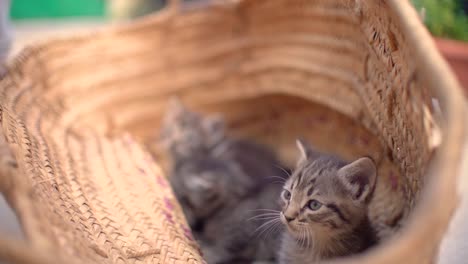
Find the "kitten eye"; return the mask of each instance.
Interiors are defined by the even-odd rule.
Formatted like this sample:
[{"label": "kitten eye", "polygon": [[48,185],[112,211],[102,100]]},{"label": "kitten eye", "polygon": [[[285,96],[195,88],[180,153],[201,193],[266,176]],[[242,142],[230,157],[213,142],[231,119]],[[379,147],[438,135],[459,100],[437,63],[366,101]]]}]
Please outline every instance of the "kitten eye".
[{"label": "kitten eye", "polygon": [[284,199],[289,201],[291,197],[291,193],[287,190],[283,190],[283,191],[282,195]]},{"label": "kitten eye", "polygon": [[313,211],[315,211],[321,208],[322,204],[319,201],[315,200],[310,200],[308,204],[308,208]]}]

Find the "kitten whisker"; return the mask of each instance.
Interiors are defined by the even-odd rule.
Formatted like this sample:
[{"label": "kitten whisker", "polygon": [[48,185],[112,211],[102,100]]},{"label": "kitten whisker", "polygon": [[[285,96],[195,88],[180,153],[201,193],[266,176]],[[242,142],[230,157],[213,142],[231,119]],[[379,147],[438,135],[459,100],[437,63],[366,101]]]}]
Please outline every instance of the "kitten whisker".
[{"label": "kitten whisker", "polygon": [[263,234],[268,234],[268,230],[272,228],[276,222],[275,220],[271,220],[273,221],[268,225],[259,233],[258,232],[257,238],[261,238]]},{"label": "kitten whisker", "polygon": [[279,210],[265,209],[256,209],[252,210],[248,210],[249,212],[262,211],[271,212],[278,213],[279,215],[280,211]]},{"label": "kitten whisker", "polygon": [[[276,218],[274,219],[269,220],[261,225],[257,228],[256,229],[253,233],[255,234],[256,233],[259,231],[260,231],[266,228],[273,223],[279,219]],[[262,233],[261,231],[260,235]],[[256,236],[259,237],[259,235]]]},{"label": "kitten whisker", "polygon": [[307,228],[302,227],[300,228],[301,236],[301,247],[304,248],[307,246],[307,240],[308,236],[307,235],[308,233]]},{"label": "kitten whisker", "polygon": [[254,220],[265,220],[271,218],[275,218],[279,216],[279,214],[275,213],[264,213],[266,214],[262,214],[254,216],[248,219],[247,220],[247,221]]},{"label": "kitten whisker", "polygon": [[307,232],[304,227],[302,230],[302,234],[305,236],[302,238],[302,246],[305,247],[307,236]]},{"label": "kitten whisker", "polygon": [[267,212],[263,213],[255,216],[271,215],[279,215],[279,212]]},{"label": "kitten whisker", "polygon": [[279,184],[284,185],[284,182],[276,181],[270,183],[273,184]]},{"label": "kitten whisker", "polygon": [[298,239],[300,248],[303,248],[303,244],[302,246],[303,242],[303,231],[301,228],[299,232],[300,235]]},{"label": "kitten whisker", "polygon": [[277,219],[275,218],[270,220],[269,220],[264,223],[258,227],[256,229],[254,232],[255,233],[262,230],[267,227],[271,224]]},{"label": "kitten whisker", "polygon": [[280,176],[275,175],[266,177],[264,178],[268,179],[277,179],[281,181],[283,183],[284,183],[288,180],[285,178]]},{"label": "kitten whisker", "polygon": [[272,236],[276,233],[277,233],[279,229],[278,230],[278,226],[281,226],[282,224],[280,220],[278,218],[278,221],[275,221],[271,226],[268,231],[266,231],[264,235],[263,235],[265,239],[267,239],[271,236]]},{"label": "kitten whisker", "polygon": [[279,221],[280,223],[280,219],[278,218],[276,219],[270,220],[271,224],[269,225],[267,226],[269,227],[264,228],[264,230],[263,231],[259,233],[257,237],[261,237],[263,233],[264,235],[265,233],[265,235],[269,233],[269,229],[270,231]]},{"label": "kitten whisker", "polygon": [[307,248],[310,248],[311,246],[310,232],[309,229],[305,228],[307,229],[305,229],[307,234],[306,233],[307,237],[307,242],[306,244]]},{"label": "kitten whisker", "polygon": [[273,233],[277,233],[277,232],[281,231],[281,228],[282,230],[284,226],[281,221],[282,220],[279,220],[277,225],[276,226],[274,231],[273,232]]},{"label": "kitten whisker", "polygon": [[257,219],[249,220],[250,221],[255,221],[262,222],[272,220],[274,219],[274,217],[270,217],[270,218]]},{"label": "kitten whisker", "polygon": [[275,168],[276,167],[280,169],[284,172],[285,172],[288,177],[292,176],[290,175],[292,174],[285,169],[279,165],[275,164]]}]

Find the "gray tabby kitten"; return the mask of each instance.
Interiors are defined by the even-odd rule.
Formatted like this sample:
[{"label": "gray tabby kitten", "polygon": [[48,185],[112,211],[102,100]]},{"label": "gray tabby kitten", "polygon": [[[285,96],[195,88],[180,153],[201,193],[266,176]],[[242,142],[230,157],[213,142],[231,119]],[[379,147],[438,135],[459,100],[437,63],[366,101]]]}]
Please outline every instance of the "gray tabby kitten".
[{"label": "gray tabby kitten", "polygon": [[248,175],[239,168],[234,162],[211,157],[202,157],[179,162],[173,173],[171,182],[175,192],[188,218],[192,220],[191,224],[196,238],[200,241],[205,258],[209,264],[214,263],[250,263],[255,260],[273,261],[276,256],[275,249],[279,248],[279,236],[265,238],[260,232],[267,228],[268,217],[256,217],[261,213],[277,212],[279,208],[278,204],[271,201],[276,201],[281,192],[281,185],[275,185],[265,181],[265,187],[254,186]]},{"label": "gray tabby kitten", "polygon": [[163,119],[160,134],[160,141],[164,149],[168,150],[169,154],[174,160],[179,158],[190,157],[198,154],[212,152],[217,148],[217,151],[222,151],[222,145],[225,140],[224,123],[223,119],[217,115],[202,116],[201,114],[191,111],[184,106],[180,100],[176,98],[172,98],[169,103],[168,107]]},{"label": "gray tabby kitten", "polygon": [[287,175],[277,167],[278,161],[273,152],[266,148],[249,141],[226,137],[224,131],[224,123],[222,119],[212,115],[204,116],[188,110],[177,100],[173,100],[166,114],[162,129],[162,140],[172,159],[173,163],[170,174],[170,182],[196,238],[202,246],[202,250],[208,263],[250,263],[254,260],[275,260],[275,250],[278,246],[279,239],[272,238],[267,240],[262,239],[258,232],[268,225],[261,226],[269,219],[263,216],[251,221],[249,219],[269,210],[279,210],[279,205],[271,201],[276,201],[281,191],[281,185],[271,184],[278,176],[283,183]]},{"label": "gray tabby kitten", "polygon": [[349,164],[333,156],[315,152],[301,141],[296,142],[301,153],[301,157],[294,172],[284,185],[284,189],[281,195],[283,207],[279,217],[286,228],[283,234],[279,256],[279,263],[299,264],[306,263],[315,263],[328,259],[345,256],[361,252],[375,243],[375,234],[371,227],[367,214],[367,207],[376,183],[376,166],[370,158],[364,157]]}]

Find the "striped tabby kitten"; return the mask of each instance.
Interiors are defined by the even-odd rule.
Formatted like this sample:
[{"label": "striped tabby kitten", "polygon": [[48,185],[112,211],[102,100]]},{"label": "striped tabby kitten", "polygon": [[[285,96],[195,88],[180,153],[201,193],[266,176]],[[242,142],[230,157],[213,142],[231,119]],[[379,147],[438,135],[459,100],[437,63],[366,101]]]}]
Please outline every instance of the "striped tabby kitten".
[{"label": "striped tabby kitten", "polygon": [[286,228],[283,234],[279,256],[279,263],[290,264],[315,263],[328,259],[345,256],[363,251],[375,243],[375,236],[367,216],[367,207],[376,182],[376,166],[370,158],[364,157],[349,164],[333,156],[315,152],[301,141],[296,142],[301,153],[301,157],[294,172],[284,185],[284,189],[281,195],[283,206],[279,217]]}]

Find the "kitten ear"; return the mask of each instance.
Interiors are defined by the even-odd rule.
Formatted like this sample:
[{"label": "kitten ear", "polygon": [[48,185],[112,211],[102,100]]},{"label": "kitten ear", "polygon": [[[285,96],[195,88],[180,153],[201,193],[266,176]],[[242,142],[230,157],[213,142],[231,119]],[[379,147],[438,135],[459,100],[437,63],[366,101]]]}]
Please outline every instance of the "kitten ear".
[{"label": "kitten ear", "polygon": [[304,141],[305,140],[300,139],[296,139],[296,145],[299,150],[300,154],[300,156],[298,162],[299,163],[303,162],[307,160],[312,160],[317,158],[318,157],[318,153],[310,147],[311,146]]},{"label": "kitten ear", "polygon": [[180,118],[187,110],[181,101],[177,96],[172,96],[169,100],[168,104],[167,104],[165,113],[162,119],[160,128],[159,139],[163,146],[167,147],[170,145],[172,137],[173,129],[175,125]]},{"label": "kitten ear", "polygon": [[[190,112],[178,97],[174,96],[172,96],[169,100],[168,104],[167,104],[165,113],[163,117],[161,125],[162,129],[167,130],[171,130],[171,128],[176,127],[174,126],[180,125],[181,120],[185,117],[190,114]],[[167,131],[167,133],[171,133],[171,131]]]},{"label": "kitten ear", "polygon": [[175,96],[172,96],[169,100],[167,109],[168,107],[169,111],[167,111],[171,113],[174,115],[179,115],[184,113],[188,111],[188,110],[182,102],[179,97]]},{"label": "kitten ear", "polygon": [[211,144],[215,144],[219,142],[220,140],[224,138],[225,128],[225,123],[223,117],[219,115],[211,115],[209,116],[208,116],[202,120],[202,125],[205,132],[209,140],[210,145]]},{"label": "kitten ear", "polygon": [[367,157],[363,157],[345,166],[338,170],[338,175],[345,187],[351,194],[352,198],[361,202],[366,202],[374,188],[376,180],[377,173],[377,169],[375,163],[371,159]]}]

